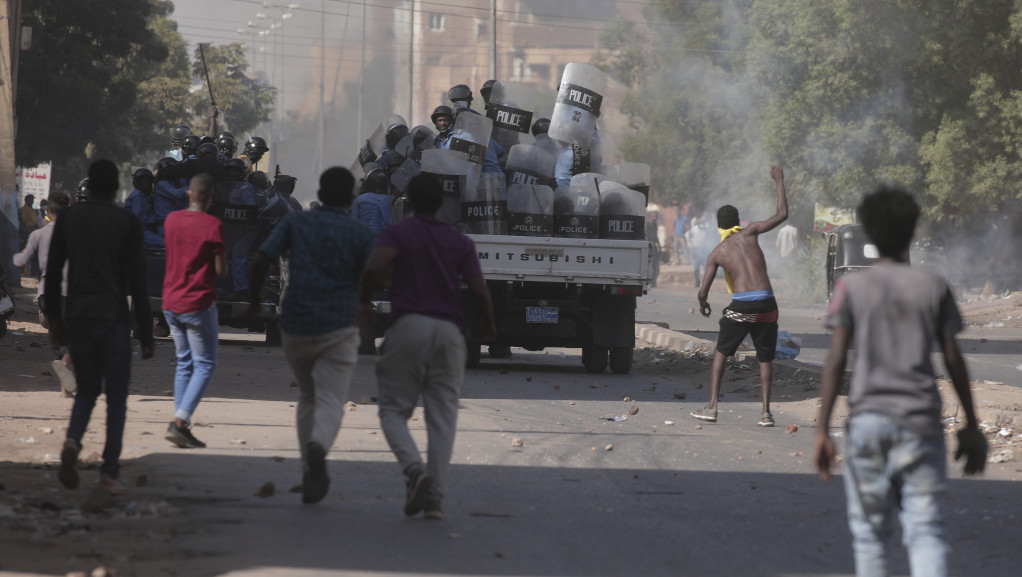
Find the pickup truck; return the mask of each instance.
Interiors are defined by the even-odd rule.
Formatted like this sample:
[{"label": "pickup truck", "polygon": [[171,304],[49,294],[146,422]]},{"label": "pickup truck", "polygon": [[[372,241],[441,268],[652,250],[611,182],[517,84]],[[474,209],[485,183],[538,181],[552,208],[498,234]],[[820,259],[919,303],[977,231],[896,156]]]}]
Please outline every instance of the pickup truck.
[{"label": "pickup truck", "polygon": [[[631,370],[634,339],[636,297],[644,295],[651,280],[653,251],[651,244],[644,240],[621,240],[469,234],[475,244],[483,273],[491,293],[498,333],[494,346],[516,346],[535,351],[548,347],[582,348],[582,364],[588,372],[604,372],[609,365],[613,373],[626,374]],[[481,318],[465,295],[465,328],[468,345],[468,366],[479,365]]]}]

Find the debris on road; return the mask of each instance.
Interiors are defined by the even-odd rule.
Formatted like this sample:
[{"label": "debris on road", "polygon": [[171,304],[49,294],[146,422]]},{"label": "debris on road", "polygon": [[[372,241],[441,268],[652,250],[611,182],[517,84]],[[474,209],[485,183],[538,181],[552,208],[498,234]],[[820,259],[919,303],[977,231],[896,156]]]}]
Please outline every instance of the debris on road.
[{"label": "debris on road", "polygon": [[229,442],[234,445],[246,445],[247,441],[243,439],[237,438],[229,440],[231,441]]},{"label": "debris on road", "polygon": [[1002,463],[1010,461],[1014,459],[1014,453],[1012,449],[1006,449],[1002,449],[993,454],[988,457],[987,461],[990,463]]},{"label": "debris on road", "polygon": [[639,411],[639,407],[637,406],[632,406],[629,410],[629,414],[632,415],[636,415]]},{"label": "debris on road", "polygon": [[345,405],[346,410],[349,411],[356,411],[358,407],[354,402],[348,401]]},{"label": "debris on road", "polygon": [[629,417],[622,415],[623,416],[609,415],[608,416],[598,417],[602,420],[617,422],[625,421]]},{"label": "debris on road", "polygon": [[512,439],[511,446],[514,447],[523,447],[524,443],[523,439],[516,437]]},{"label": "debris on road", "polygon": [[682,392],[676,392],[673,394],[673,398],[678,399],[684,400],[687,397],[686,393]]},{"label": "debris on road", "polygon": [[261,486],[258,490],[254,495],[261,498],[266,498],[274,496],[276,491],[275,488],[275,484],[271,481]]},{"label": "debris on road", "polygon": [[605,451],[612,451],[614,448],[612,444],[607,444],[604,448]]},{"label": "debris on road", "polygon": [[789,424],[788,426],[787,424],[787,433],[790,434],[797,432],[799,429],[798,425],[793,424]]},{"label": "debris on road", "polygon": [[665,420],[664,423],[664,425],[670,426],[674,425],[674,421],[669,420]]}]

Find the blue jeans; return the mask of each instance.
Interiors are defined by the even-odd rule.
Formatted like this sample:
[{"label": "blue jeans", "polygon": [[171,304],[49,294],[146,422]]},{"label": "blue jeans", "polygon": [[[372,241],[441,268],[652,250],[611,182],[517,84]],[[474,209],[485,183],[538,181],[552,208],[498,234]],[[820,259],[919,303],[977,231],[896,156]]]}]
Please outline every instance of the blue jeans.
[{"label": "blue jeans", "polygon": [[188,423],[212,378],[216,364],[218,343],[218,325],[217,310],[215,304],[206,310],[190,313],[175,313],[165,310],[163,311],[175,343],[177,361],[174,390],[175,402],[175,417]]},{"label": "blue jeans", "polygon": [[126,405],[131,365],[131,329],[129,323],[88,319],[69,319],[67,323],[69,346],[78,387],[67,432],[67,439],[73,439],[80,444],[87,427],[98,396],[105,391],[107,406],[106,438],[100,472],[117,479],[126,415]]},{"label": "blue jeans", "polygon": [[912,577],[943,577],[947,575],[946,559],[947,547],[943,538],[944,527],[941,506],[946,486],[946,451],[943,437],[927,438],[902,426],[886,415],[870,412],[851,416],[848,422],[845,467],[845,480],[849,522],[852,535],[857,577],[887,577],[889,573],[887,561],[894,515],[899,513],[902,530],[902,540],[908,551]]}]

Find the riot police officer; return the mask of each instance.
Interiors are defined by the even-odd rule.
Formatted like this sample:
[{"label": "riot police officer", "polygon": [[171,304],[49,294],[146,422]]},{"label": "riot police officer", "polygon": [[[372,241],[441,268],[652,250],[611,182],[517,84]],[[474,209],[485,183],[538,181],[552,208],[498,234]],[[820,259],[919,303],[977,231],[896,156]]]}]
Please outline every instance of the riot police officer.
[{"label": "riot police officer", "polygon": [[454,118],[454,111],[446,105],[442,105],[435,108],[431,116],[431,120],[439,133],[434,140],[434,147],[440,149],[449,149],[450,145],[451,130],[453,126]]},{"label": "riot police officer", "polygon": [[243,154],[251,161],[253,165],[257,165],[265,153],[269,151],[269,149],[264,138],[257,136],[251,136],[244,146]]}]

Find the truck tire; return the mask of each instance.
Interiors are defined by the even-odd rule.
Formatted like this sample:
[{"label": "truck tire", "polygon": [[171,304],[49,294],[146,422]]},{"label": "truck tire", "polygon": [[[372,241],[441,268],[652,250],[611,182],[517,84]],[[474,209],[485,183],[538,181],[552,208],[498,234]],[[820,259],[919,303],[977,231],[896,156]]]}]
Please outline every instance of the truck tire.
[{"label": "truck tire", "polygon": [[582,362],[587,373],[601,373],[605,372],[608,362],[608,347],[593,345],[586,345],[582,347]]},{"label": "truck tire", "polygon": [[279,347],[282,343],[281,334],[278,321],[266,321],[266,337],[265,342],[267,346],[274,347]]},{"label": "truck tire", "polygon": [[466,357],[466,368],[477,368],[480,366],[481,352],[481,344],[477,341],[466,341],[467,352]]},{"label": "truck tire", "polygon": [[611,347],[609,355],[609,363],[612,372],[616,374],[628,374],[632,366],[633,349],[630,347]]}]

